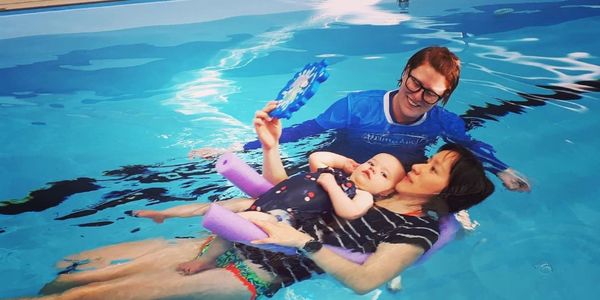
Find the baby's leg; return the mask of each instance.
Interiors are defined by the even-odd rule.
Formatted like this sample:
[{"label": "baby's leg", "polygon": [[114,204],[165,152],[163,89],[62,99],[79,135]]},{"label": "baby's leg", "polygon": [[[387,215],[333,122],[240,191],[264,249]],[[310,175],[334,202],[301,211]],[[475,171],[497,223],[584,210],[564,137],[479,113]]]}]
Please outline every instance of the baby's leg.
[{"label": "baby's leg", "polygon": [[245,211],[244,212],[240,212],[237,214],[249,220],[255,219],[256,220],[268,221],[277,222],[278,220],[276,217],[268,213],[255,211]]}]

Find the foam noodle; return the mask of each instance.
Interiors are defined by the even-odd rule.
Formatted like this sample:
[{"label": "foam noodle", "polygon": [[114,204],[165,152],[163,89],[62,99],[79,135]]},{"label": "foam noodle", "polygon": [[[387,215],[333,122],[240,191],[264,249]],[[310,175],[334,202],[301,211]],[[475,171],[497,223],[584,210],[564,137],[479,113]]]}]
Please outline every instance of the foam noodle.
[{"label": "foam noodle", "polygon": [[416,263],[421,263],[428,259],[431,255],[443,247],[448,243],[454,239],[455,235],[458,231],[460,226],[455,218],[453,214],[444,216],[439,219],[440,233],[438,239],[427,252],[422,255]]},{"label": "foam noodle", "polygon": [[252,167],[248,166],[245,162],[238,158],[235,154],[229,152],[222,155],[218,160],[216,164],[217,172],[226,178],[241,190],[252,198],[256,198],[274,186],[256,172]]}]

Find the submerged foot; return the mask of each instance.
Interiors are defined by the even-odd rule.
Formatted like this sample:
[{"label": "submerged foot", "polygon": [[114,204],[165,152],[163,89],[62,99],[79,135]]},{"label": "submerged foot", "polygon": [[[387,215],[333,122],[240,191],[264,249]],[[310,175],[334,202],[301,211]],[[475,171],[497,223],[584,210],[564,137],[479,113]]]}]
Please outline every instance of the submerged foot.
[{"label": "submerged foot", "polygon": [[179,272],[184,275],[192,275],[200,272],[207,269],[213,268],[215,267],[214,263],[210,263],[200,260],[193,260],[191,261],[179,264],[176,269]]}]

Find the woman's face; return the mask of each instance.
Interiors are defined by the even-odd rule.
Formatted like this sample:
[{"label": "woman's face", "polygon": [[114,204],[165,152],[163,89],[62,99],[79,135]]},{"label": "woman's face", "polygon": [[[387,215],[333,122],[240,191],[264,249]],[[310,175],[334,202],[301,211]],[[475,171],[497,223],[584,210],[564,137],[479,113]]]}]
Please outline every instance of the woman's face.
[{"label": "woman's face", "polygon": [[414,196],[425,196],[428,198],[439,193],[448,186],[450,178],[451,169],[454,163],[458,159],[459,154],[452,151],[444,150],[431,157],[426,163],[413,165],[410,171],[406,175],[395,187],[396,191],[400,194],[406,194]]}]

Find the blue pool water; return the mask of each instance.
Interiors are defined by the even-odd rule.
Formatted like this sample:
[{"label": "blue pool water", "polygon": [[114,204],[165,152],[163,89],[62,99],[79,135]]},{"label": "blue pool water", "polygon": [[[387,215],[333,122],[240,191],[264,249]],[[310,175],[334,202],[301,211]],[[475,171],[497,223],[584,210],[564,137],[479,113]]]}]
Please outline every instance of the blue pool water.
[{"label": "blue pool water", "polygon": [[[99,246],[159,236],[171,237],[194,236],[201,228],[197,219],[172,220],[160,225],[126,216],[124,211],[149,207],[160,209],[193,201],[207,202],[242,195],[214,171],[214,161],[188,161],[187,151],[201,147],[222,147],[252,139],[251,115],[275,95],[293,73],[309,62],[328,59],[330,77],[311,101],[284,124],[290,125],[311,118],[348,92],[369,89],[393,89],[407,58],[419,48],[435,44],[450,47],[463,61],[462,81],[446,108],[464,116],[472,126],[471,135],[494,145],[500,157],[532,180],[533,193],[522,194],[505,191],[495,177],[497,192],[485,203],[470,211],[480,227],[454,242],[424,264],[404,272],[402,292],[395,295],[383,289],[359,297],[324,275],[277,292],[276,299],[583,299],[597,296],[600,271],[598,187],[600,112],[600,6],[597,1],[516,1],[503,0],[457,1],[413,0],[404,8],[395,1],[332,0],[328,1],[257,1],[181,1],[136,1],[125,4],[0,13],[0,290],[0,298],[32,295],[56,274],[53,263],[66,255]],[[326,136],[283,147],[289,166],[302,167],[306,151],[328,141]],[[259,153],[252,152],[241,155],[255,166],[260,166]]]}]

